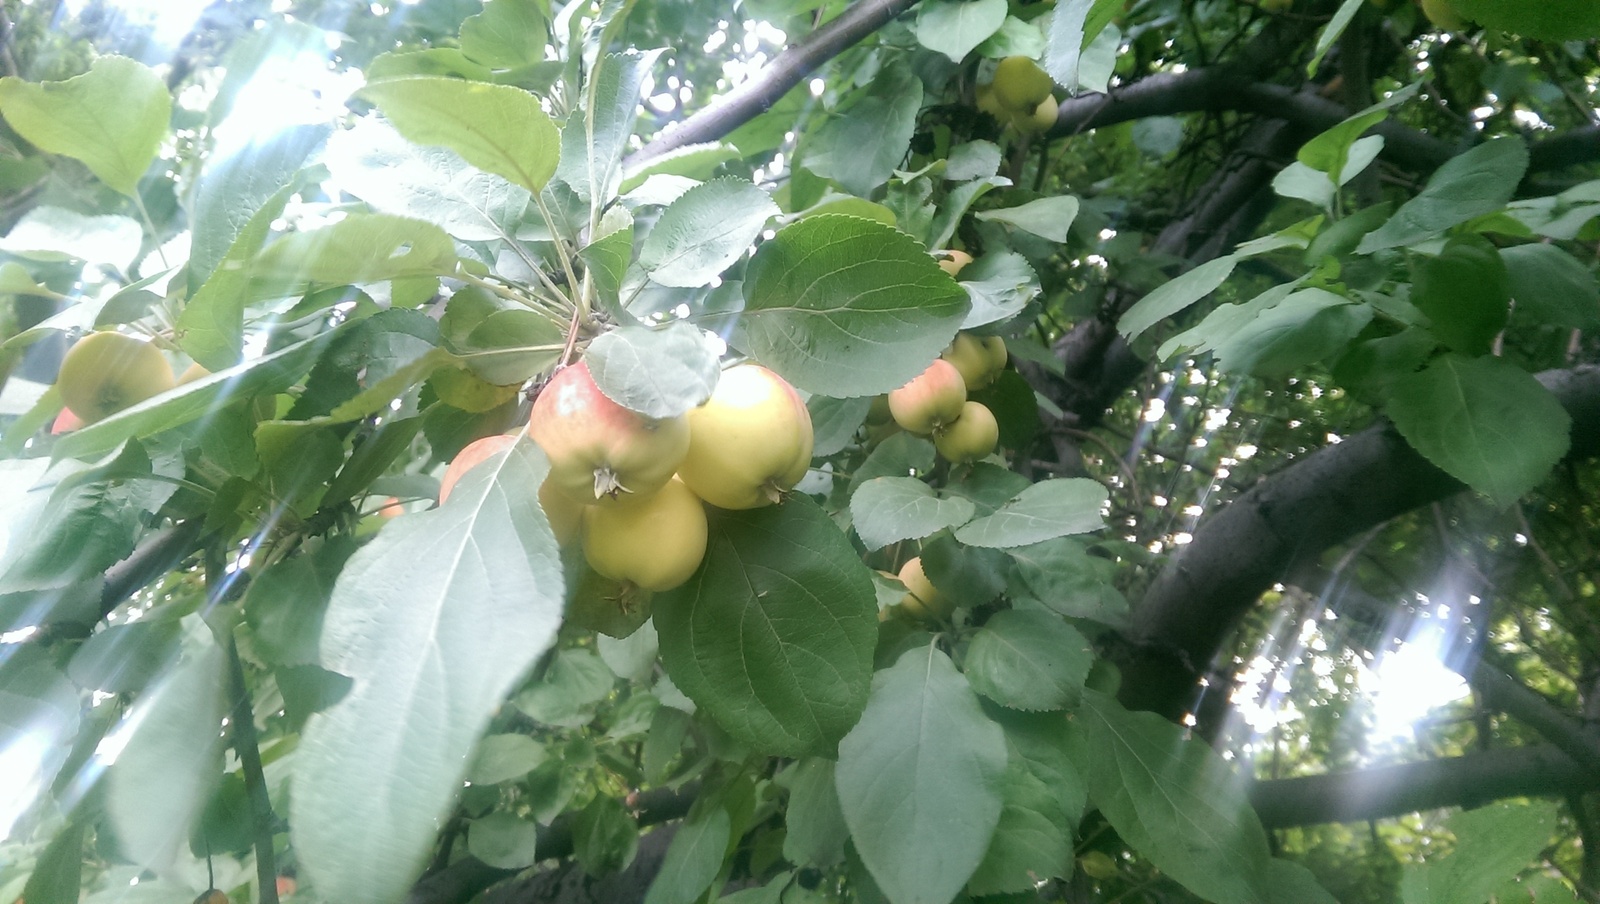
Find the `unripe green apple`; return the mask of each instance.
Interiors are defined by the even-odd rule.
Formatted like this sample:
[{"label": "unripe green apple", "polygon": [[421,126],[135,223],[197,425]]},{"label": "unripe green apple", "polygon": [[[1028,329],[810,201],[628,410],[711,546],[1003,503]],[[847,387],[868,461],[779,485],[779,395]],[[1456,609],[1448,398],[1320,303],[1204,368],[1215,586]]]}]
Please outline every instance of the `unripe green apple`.
[{"label": "unripe green apple", "polygon": [[1001,60],[996,67],[992,84],[995,98],[1012,113],[1031,113],[1053,90],[1053,81],[1032,59],[1024,56],[1012,56]]},{"label": "unripe green apple", "polygon": [[586,504],[609,503],[627,495],[647,496],[666,485],[688,451],[690,438],[687,418],[653,419],[626,408],[607,398],[595,383],[584,361],[558,371],[539,395],[532,408],[527,432],[551,460],[548,480],[559,491]]},{"label": "unripe green apple", "polygon": [[993,384],[1003,370],[1006,359],[1004,342],[998,337],[980,337],[961,331],[941,355],[943,359],[951,363],[961,375],[968,392]]},{"label": "unripe green apple", "polygon": [[888,393],[888,402],[894,421],[907,431],[923,435],[931,434],[938,427],[956,420],[966,399],[966,385],[960,372],[948,360],[937,359],[922,373],[903,386]]},{"label": "unripe green apple", "polygon": [[1020,114],[1014,118],[1013,123],[1019,132],[1027,134],[1037,134],[1048,130],[1055,124],[1059,111],[1059,103],[1053,95],[1048,95],[1034,108],[1025,114]]},{"label": "unripe green apple", "polygon": [[688,413],[691,445],[678,468],[678,477],[704,500],[723,509],[754,509],[778,501],[804,477],[811,461],[814,434],[808,409],[792,386],[775,373],[757,364],[742,364],[723,372],[709,401]]},{"label": "unripe green apple", "polygon": [[934,431],[934,445],[939,455],[954,463],[967,463],[984,458],[993,453],[998,443],[999,431],[997,422],[990,409],[978,402],[969,401],[964,404],[961,415],[954,423],[946,425]]},{"label": "unripe green apple", "polygon": [[606,506],[584,506],[583,550],[588,563],[601,576],[628,583],[644,591],[661,592],[680,586],[694,574],[704,557],[709,533],[703,502],[682,481],[674,478],[654,494]]},{"label": "unripe green apple", "polygon": [[173,388],[177,382],[168,362],[156,346],[131,336],[111,331],[93,332],[74,344],[63,357],[56,384],[64,403],[86,424],[93,423],[119,411]]}]

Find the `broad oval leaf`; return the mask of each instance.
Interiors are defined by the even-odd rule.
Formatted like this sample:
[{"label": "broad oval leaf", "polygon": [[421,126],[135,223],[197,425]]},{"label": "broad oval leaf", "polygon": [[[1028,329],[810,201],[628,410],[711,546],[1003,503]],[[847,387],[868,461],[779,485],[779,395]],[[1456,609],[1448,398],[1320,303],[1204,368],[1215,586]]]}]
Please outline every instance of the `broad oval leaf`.
[{"label": "broad oval leaf", "polygon": [[668,286],[689,288],[705,286],[744,254],[759,236],[768,220],[781,212],[768,193],[743,179],[727,177],[695,186],[672,202],[662,213],[641,246],[638,262],[655,282]]},{"label": "broad oval leaf", "polygon": [[807,140],[800,164],[811,172],[834,181],[854,195],[866,198],[887,181],[904,158],[915,130],[917,113],[921,109],[924,90],[921,79],[905,64],[893,64],[885,67],[871,83],[856,90],[854,103],[841,113],[828,119]]},{"label": "broad oval leaf", "polygon": [[1008,610],[995,615],[973,637],[966,663],[966,673],[975,690],[986,697],[1005,706],[1026,711],[1058,710],[1076,702],[1093,663],[1093,650],[1086,638],[1061,618],[1049,612]]},{"label": "broad oval leaf", "polygon": [[965,294],[916,240],[882,223],[844,215],[820,215],[795,222],[764,243],[753,258],[744,281],[745,308],[736,324],[731,343],[806,391],[843,399],[894,390],[916,376],[951,342],[969,308]]},{"label": "broad oval leaf", "polygon": [[449,236],[435,224],[415,219],[384,214],[353,214],[329,226],[285,236],[267,246],[250,266],[254,291],[262,296],[298,294],[313,286],[334,286],[403,278],[453,274],[457,260],[455,247]]},{"label": "broad oval leaf", "polygon": [[1057,242],[1065,242],[1070,228],[1079,211],[1080,203],[1077,197],[1068,195],[1032,200],[1017,207],[983,211],[976,214],[976,219],[1003,222],[1038,236]]},{"label": "broad oval leaf", "polygon": [[1402,435],[1421,454],[1444,471],[1484,495],[1503,510],[1544,479],[1569,448],[1571,420],[1565,409],[1533,376],[1500,358],[1444,355],[1422,370],[1393,380],[1386,411]]},{"label": "broad oval leaf", "polygon": [[360,904],[382,904],[403,898],[435,842],[435,827],[447,812],[467,772],[477,739],[510,690],[555,638],[562,611],[563,581],[555,540],[536,499],[547,467],[543,454],[529,441],[470,471],[441,508],[398,518],[352,558],[335,586],[325,620],[321,649],[325,666],[352,679],[351,691],[336,705],[310,718],[296,756],[290,824],[301,865],[323,895]]},{"label": "broad oval leaf", "polygon": [[521,869],[532,865],[537,859],[537,825],[506,811],[496,811],[472,821],[467,830],[467,846],[469,853],[490,866],[500,869]]},{"label": "broad oval leaf", "polygon": [[961,62],[970,52],[996,32],[1006,20],[1008,5],[1004,0],[927,0],[919,6],[916,21],[917,40],[926,48],[944,54],[957,63]]},{"label": "broad oval leaf", "polygon": [[877,635],[877,608],[869,570],[825,512],[807,497],[794,495],[780,505],[745,511],[712,511],[709,546],[702,567],[685,586],[655,597],[654,614],[664,665],[675,684],[728,732],[763,753],[781,755],[828,754],[861,715],[871,680],[871,658]]},{"label": "broad oval leaf", "polygon": [[605,395],[618,404],[652,418],[664,419],[679,416],[709,399],[720,374],[719,356],[699,329],[683,321],[675,321],[663,327],[625,326],[602,334],[591,343],[584,357],[596,383]]},{"label": "broad oval leaf", "polygon": [[1201,897],[1222,904],[1257,904],[1264,900],[1260,887],[1271,858],[1265,831],[1241,791],[1242,785],[1223,761],[1203,741],[1186,737],[1182,728],[1151,712],[1129,713],[1111,697],[1085,689],[1067,748],[1087,782],[1091,800],[1122,837],[1163,872]]},{"label": "broad oval leaf", "polygon": [[81,160],[98,179],[130,198],[167,137],[172,101],[164,80],[154,70],[128,57],[107,55],[93,60],[87,73],[63,81],[32,84],[11,75],[0,80],[0,113],[17,133],[42,150]]},{"label": "broad oval leaf", "polygon": [[1139,300],[1124,313],[1118,323],[1118,330],[1128,340],[1134,339],[1155,324],[1187,308],[1215,290],[1231,275],[1239,260],[1235,255],[1226,255],[1206,262],[1165,283]]},{"label": "broad oval leaf", "polygon": [[1437,170],[1420,193],[1401,206],[1385,224],[1364,237],[1357,249],[1359,254],[1408,245],[1434,238],[1448,228],[1502,208],[1510,199],[1527,169],[1529,159],[1527,146],[1519,137],[1508,137],[1492,140],[1452,158]]},{"label": "broad oval leaf", "polygon": [[964,523],[972,517],[976,507],[971,501],[962,497],[941,498],[925,483],[912,477],[878,477],[864,483],[851,497],[850,509],[854,527],[869,550],[878,549],[899,541],[927,537],[943,529]]},{"label": "broad oval leaf", "polygon": [[[301,125],[278,131],[258,141],[217,149],[218,161],[205,168],[194,199],[191,254],[187,269],[190,292],[197,291],[233,253],[232,248],[242,235],[256,225],[258,213],[267,208],[266,223],[276,219],[282,209],[282,202],[273,203],[274,197],[298,180],[307,157],[329,137],[329,128],[324,125]],[[242,256],[246,259],[259,249],[266,230],[263,224],[253,246]]]},{"label": "broad oval leaf", "polygon": [[1498,252],[1506,267],[1518,319],[1530,318],[1558,326],[1589,330],[1600,326],[1600,288],[1593,273],[1570,254],[1553,244],[1533,243],[1502,249]]},{"label": "broad oval leaf", "polygon": [[606,206],[616,193],[621,180],[622,155],[636,119],[642,81],[663,51],[659,49],[641,51],[630,49],[624,52],[598,57],[590,74],[583,106],[568,119],[561,136],[561,159],[557,173],[560,180],[568,185],[580,199],[589,200],[591,209],[596,211]]},{"label": "broad oval leaf", "polygon": [[116,731],[129,735],[113,767],[105,805],[119,842],[119,850],[135,863],[161,871],[172,863],[221,774],[222,722],[228,708],[224,695],[225,660],[223,650],[209,639],[209,632],[202,624],[190,631],[196,647],[154,687],[146,691]]},{"label": "broad oval leaf", "polygon": [[697,806],[683,822],[669,844],[667,851],[644,898],[644,904],[689,904],[703,894],[716,878],[728,853],[727,848],[732,829],[728,811],[721,806]]},{"label": "broad oval leaf", "polygon": [[1038,275],[1022,255],[1011,251],[1003,251],[984,255],[962,270],[960,286],[966,291],[973,305],[962,325],[962,329],[971,329],[1006,320],[1018,314],[1040,291]]},{"label": "broad oval leaf", "polygon": [[1003,788],[1003,806],[1000,820],[984,859],[968,884],[967,891],[973,895],[988,895],[1032,890],[1041,879],[1067,877],[1071,874],[1073,830],[1082,817],[1088,795],[1082,779],[1065,751],[1069,724],[1065,716],[1058,714],[1031,714],[985,706],[985,711],[1005,732],[1008,759]]},{"label": "broad oval leaf", "polygon": [[894,665],[874,677],[871,697],[859,723],[840,744],[836,778],[840,804],[857,852],[886,896],[896,904],[946,904],[956,895],[982,860],[1001,813],[1003,779],[1008,761],[1001,728],[985,716],[972,689],[943,652],[932,644],[905,652]]},{"label": "broad oval leaf", "polygon": [[555,172],[561,153],[560,132],[532,94],[517,88],[449,78],[421,76],[376,81],[363,88],[361,93],[372,100],[402,135],[416,144],[447,146],[477,168],[502,177],[533,192],[541,191]]},{"label": "broad oval leaf", "polygon": [[962,543],[972,546],[995,548],[1012,548],[1028,545],[1057,537],[1096,530],[1103,526],[1101,510],[1108,497],[1106,488],[1095,481],[1084,478],[1061,478],[1043,481],[1027,488],[992,514],[975,520],[957,529],[954,536]]}]

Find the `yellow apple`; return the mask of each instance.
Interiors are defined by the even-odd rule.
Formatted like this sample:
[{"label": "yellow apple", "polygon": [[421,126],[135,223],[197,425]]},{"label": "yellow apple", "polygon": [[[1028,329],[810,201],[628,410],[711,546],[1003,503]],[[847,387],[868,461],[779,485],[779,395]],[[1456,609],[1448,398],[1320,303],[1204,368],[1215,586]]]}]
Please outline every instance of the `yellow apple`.
[{"label": "yellow apple", "polygon": [[709,401],[688,413],[690,439],[688,451],[678,468],[679,479],[704,500],[723,509],[754,509],[777,501],[805,476],[811,460],[814,435],[808,409],[792,386],[767,368],[754,364],[742,364],[723,372]]}]

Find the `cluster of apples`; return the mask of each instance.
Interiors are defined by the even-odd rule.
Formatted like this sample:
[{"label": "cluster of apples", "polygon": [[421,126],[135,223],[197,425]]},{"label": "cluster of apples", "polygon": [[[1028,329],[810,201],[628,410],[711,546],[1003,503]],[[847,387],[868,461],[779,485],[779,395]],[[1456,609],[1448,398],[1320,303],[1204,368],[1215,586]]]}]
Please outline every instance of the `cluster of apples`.
[{"label": "cluster of apples", "polygon": [[1009,56],[998,62],[992,82],[976,87],[977,108],[994,116],[1003,125],[1008,125],[1023,133],[1043,132],[1055,124],[1060,107],[1052,93],[1054,85],[1050,77],[1030,58],[1023,56]]},{"label": "cluster of apples", "polygon": [[[807,407],[793,387],[767,368],[747,362],[724,371],[709,401],[682,416],[653,419],[614,402],[600,390],[584,361],[558,370],[536,399],[525,431],[546,454],[551,467],[538,496],[558,542],[565,546],[579,539],[588,564],[600,575],[641,591],[662,592],[683,584],[697,569],[706,552],[708,530],[704,502],[725,509],[751,509],[777,502],[806,475],[813,448],[813,429]],[[441,502],[465,472],[516,442],[515,434],[482,438],[466,447],[450,464],[441,483]]]},{"label": "cluster of apples", "polygon": [[865,421],[869,439],[881,438],[882,430],[902,429],[911,433],[931,437],[938,453],[951,463],[964,464],[983,459],[994,452],[999,438],[998,422],[989,407],[968,399],[968,392],[991,385],[1003,371],[1008,358],[1004,341],[997,336],[981,337],[963,332],[925,371],[901,387],[876,400]]}]

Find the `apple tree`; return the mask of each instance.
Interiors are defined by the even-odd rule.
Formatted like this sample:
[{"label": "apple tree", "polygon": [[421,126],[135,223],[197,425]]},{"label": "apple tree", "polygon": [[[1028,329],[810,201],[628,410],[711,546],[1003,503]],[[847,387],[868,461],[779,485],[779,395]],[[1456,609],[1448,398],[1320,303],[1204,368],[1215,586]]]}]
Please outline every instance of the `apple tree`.
[{"label": "apple tree", "polygon": [[381,0],[364,6],[303,0],[160,4],[20,2],[0,25],[0,901],[489,902],[1073,901],[1378,902],[1600,901],[1600,284],[1600,15],[1587,0],[1054,0],[759,0]]}]

